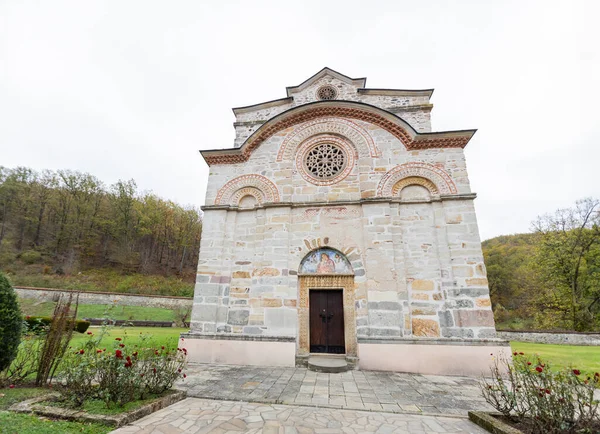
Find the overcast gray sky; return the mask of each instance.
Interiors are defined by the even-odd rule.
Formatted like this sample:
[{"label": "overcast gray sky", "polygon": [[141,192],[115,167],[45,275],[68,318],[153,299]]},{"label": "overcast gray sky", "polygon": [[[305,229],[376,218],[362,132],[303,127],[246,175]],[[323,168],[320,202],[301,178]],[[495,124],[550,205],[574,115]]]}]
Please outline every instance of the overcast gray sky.
[{"label": "overcast gray sky", "polygon": [[285,87],[299,84],[326,65],[351,77],[368,77],[367,86],[386,88],[434,88],[433,130],[480,129],[465,150],[473,189],[479,195],[476,204],[482,238],[527,231],[536,215],[569,205],[582,196],[600,196],[597,168],[600,157],[600,112],[599,1],[398,1],[136,1],[46,1],[0,0],[0,165],[55,169],[65,168],[90,172],[108,184],[133,177],[141,188],[184,204],[203,205],[208,169],[197,150],[232,147],[234,137],[232,108],[285,97]]}]

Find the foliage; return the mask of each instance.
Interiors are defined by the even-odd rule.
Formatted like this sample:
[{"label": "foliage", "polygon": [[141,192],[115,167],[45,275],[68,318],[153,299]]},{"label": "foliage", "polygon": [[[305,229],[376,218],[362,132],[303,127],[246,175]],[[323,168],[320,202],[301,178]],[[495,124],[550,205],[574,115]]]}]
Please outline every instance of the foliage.
[{"label": "foliage", "polygon": [[78,294],[77,293],[74,306],[72,309],[73,298],[73,294],[69,294],[69,298],[61,296],[55,308],[52,320],[48,330],[44,337],[44,343],[42,347],[36,378],[36,385],[39,386],[45,385],[49,379],[51,380],[65,352],[73,334],[73,328],[71,325],[75,320],[77,313]]},{"label": "foliage", "polygon": [[499,328],[526,329],[530,328],[543,329],[588,331],[600,329],[600,200],[586,199],[576,203],[575,207],[559,210],[553,214],[539,217],[533,225],[534,233],[498,237],[482,243],[495,318]]},{"label": "foliage", "polygon": [[140,193],[134,180],[120,181],[109,187],[90,174],[67,170],[50,171],[46,170],[39,172],[23,167],[11,169],[0,166],[0,266],[12,271],[17,263],[36,264],[41,261],[40,272],[47,266],[47,275],[73,275],[90,268],[112,267],[125,274],[141,272],[183,276],[193,281],[199,248],[201,227],[201,212],[194,207],[184,207],[149,193]]},{"label": "foliage", "polygon": [[540,246],[537,261],[540,266],[541,272],[550,289],[546,294],[555,304],[555,313],[559,314],[558,320],[569,325],[573,330],[584,331],[600,326],[600,200],[588,198],[577,202],[575,208],[559,209],[553,214],[539,217],[533,227],[540,237]]},{"label": "foliage", "polygon": [[39,364],[42,348],[44,344],[44,337],[36,334],[27,333],[23,335],[17,355],[8,368],[0,373],[0,388],[10,384],[14,385],[22,383],[37,372]]},{"label": "foliage", "polygon": [[[47,332],[52,324],[53,318],[45,316],[26,316],[24,320],[29,330],[34,333],[40,333]],[[85,333],[89,327],[91,323],[89,321],[81,320],[75,320],[74,322],[70,321],[66,324],[68,325],[71,324],[74,331],[81,333]]]},{"label": "foliage", "polygon": [[150,337],[142,336],[138,341],[139,345],[130,345],[126,338],[115,337],[110,346],[102,347],[106,327],[97,336],[88,331],[88,339],[77,347],[71,347],[63,361],[62,370],[63,386],[60,390],[65,399],[73,405],[78,406],[91,399],[102,399],[110,409],[113,405],[122,406],[129,402],[146,398],[151,394],[160,394],[171,388],[175,380],[186,375],[181,372],[185,366],[187,351],[183,348],[172,348],[156,345]]},{"label": "foliage", "polygon": [[600,372],[585,378],[577,368],[568,368],[557,371],[552,370],[549,364],[538,357],[528,357],[524,353],[514,352],[512,363],[505,358],[496,358],[491,369],[491,379],[481,379],[480,384],[482,393],[487,402],[505,416],[527,425],[530,433],[552,433],[575,432],[591,432],[600,425],[599,408],[600,403],[594,399],[594,391],[600,384]]},{"label": "foliage", "polygon": [[9,367],[13,359],[16,357],[21,337],[22,323],[22,317],[15,292],[7,278],[0,272],[0,372]]}]

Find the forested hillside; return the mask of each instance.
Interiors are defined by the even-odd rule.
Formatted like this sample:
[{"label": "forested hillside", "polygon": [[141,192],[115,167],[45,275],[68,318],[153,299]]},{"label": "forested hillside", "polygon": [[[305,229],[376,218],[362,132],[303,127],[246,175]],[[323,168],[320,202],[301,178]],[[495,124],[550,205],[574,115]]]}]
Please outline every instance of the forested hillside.
[{"label": "forested hillside", "polygon": [[541,216],[533,224],[533,233],[501,236],[483,242],[483,248],[493,306],[498,328],[537,329],[558,329],[584,331],[600,329],[600,201],[591,199],[580,201],[572,208],[558,210],[553,214]]},{"label": "forested hillside", "polygon": [[[86,281],[98,281],[93,288],[110,290],[111,288],[94,288],[106,281],[107,286],[120,284],[126,276],[141,275],[154,276],[150,286],[171,285],[178,288],[191,288],[194,278],[201,233],[201,211],[192,207],[184,207],[150,193],[140,192],[134,180],[122,181],[108,186],[91,174],[66,170],[38,172],[24,167],[12,169],[0,167],[0,268],[9,273],[14,283],[23,284],[49,281],[54,286],[68,287],[66,276],[72,276],[85,286]],[[129,278],[130,285],[139,286],[142,280]],[[46,276],[45,281],[34,276]]]}]

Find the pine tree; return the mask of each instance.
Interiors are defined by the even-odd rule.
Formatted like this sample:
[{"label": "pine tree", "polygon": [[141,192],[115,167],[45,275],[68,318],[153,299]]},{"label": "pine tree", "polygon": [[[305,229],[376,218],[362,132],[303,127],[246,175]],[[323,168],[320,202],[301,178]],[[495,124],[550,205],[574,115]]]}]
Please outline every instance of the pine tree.
[{"label": "pine tree", "polygon": [[0,273],[0,371],[7,369],[15,357],[16,357],[21,338],[22,323],[23,321],[21,312],[18,304],[16,295],[12,286],[4,274]]}]

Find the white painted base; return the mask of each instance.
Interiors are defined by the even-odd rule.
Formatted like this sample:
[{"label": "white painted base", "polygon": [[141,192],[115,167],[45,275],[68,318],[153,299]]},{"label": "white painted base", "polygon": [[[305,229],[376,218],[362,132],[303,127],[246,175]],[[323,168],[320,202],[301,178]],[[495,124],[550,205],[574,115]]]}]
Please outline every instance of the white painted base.
[{"label": "white painted base", "polygon": [[188,361],[191,363],[205,363],[239,365],[278,366],[295,366],[295,360],[296,346],[295,342],[242,341],[240,340],[218,340],[198,338],[194,338],[189,336],[185,336],[185,346],[188,351]]},{"label": "white painted base", "polygon": [[490,346],[486,345],[454,345],[432,344],[428,345],[418,344],[380,344],[358,343],[359,368],[365,370],[389,371],[439,375],[476,376],[480,376],[484,373],[488,374],[493,358],[503,355],[510,360],[511,356],[511,348],[507,345]]}]

